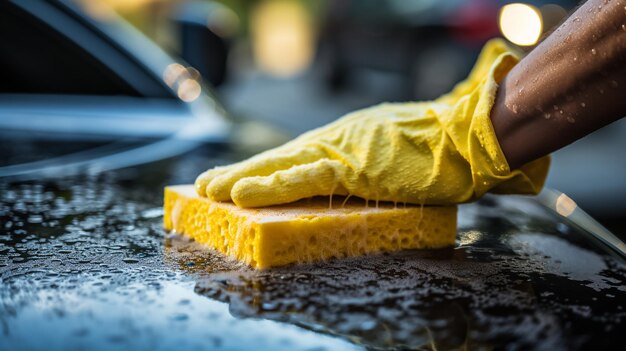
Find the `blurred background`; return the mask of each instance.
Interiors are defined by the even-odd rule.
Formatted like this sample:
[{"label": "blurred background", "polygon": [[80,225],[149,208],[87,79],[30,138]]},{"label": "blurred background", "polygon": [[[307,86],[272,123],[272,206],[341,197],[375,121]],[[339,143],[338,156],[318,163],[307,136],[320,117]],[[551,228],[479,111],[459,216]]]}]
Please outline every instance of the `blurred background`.
[{"label": "blurred background", "polygon": [[[194,67],[217,88],[218,96],[232,113],[250,118],[267,120],[291,133],[298,133],[326,123],[349,111],[385,101],[399,101],[432,99],[448,91],[469,72],[482,46],[488,39],[505,35],[513,43],[528,47],[536,43],[540,36],[562,20],[575,5],[575,1],[531,2],[523,4],[492,0],[388,0],[234,0],[210,1],[104,0],[143,32],[168,51],[180,56]],[[203,31],[213,33],[224,40],[211,42],[207,38],[201,39]]]},{"label": "blurred background", "polygon": [[[232,113],[250,118],[267,120],[290,133],[298,133],[326,123],[349,111],[385,101],[398,101],[432,99],[450,90],[452,86],[467,75],[482,46],[488,39],[504,35],[517,44],[528,47],[536,43],[540,35],[562,20],[574,5],[575,1],[533,2],[522,4],[493,0],[447,1],[425,0],[233,0],[209,1],[103,0],[162,47],[186,60],[216,87],[219,97]],[[209,32],[219,36],[221,40],[208,40]]]},{"label": "blurred background", "polygon": [[[27,176],[60,163],[66,172],[68,164],[84,165],[97,158],[102,169],[124,166],[189,152],[200,144],[215,147],[245,145],[256,151],[279,143],[305,131],[336,119],[350,111],[382,102],[432,99],[446,92],[467,75],[483,44],[490,38],[501,37],[527,51],[576,7],[577,1],[530,1],[521,3],[491,0],[220,0],[112,0],[26,1],[3,2],[0,11],[0,72],[4,78],[0,83],[0,128],[5,152],[0,161],[0,176]],[[548,185],[568,194],[589,212],[619,234],[626,232],[626,161],[620,153],[626,149],[626,122],[620,121],[554,154]],[[34,148],[43,139],[62,140],[54,147]],[[146,136],[153,139],[151,152],[140,151]],[[84,154],[86,148],[99,151]]]}]

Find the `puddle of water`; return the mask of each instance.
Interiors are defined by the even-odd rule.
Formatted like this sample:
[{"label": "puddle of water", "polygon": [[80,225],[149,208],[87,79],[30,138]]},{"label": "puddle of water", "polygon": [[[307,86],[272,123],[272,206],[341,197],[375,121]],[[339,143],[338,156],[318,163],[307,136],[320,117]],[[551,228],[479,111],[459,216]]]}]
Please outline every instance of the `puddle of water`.
[{"label": "puddle of water", "polygon": [[413,348],[445,350],[460,349],[606,349],[626,342],[623,331],[626,324],[626,266],[588,245],[583,237],[528,200],[489,198],[484,201],[461,207],[457,248],[431,251],[413,251],[254,272],[193,242],[162,232],[161,188],[164,184],[190,180],[199,170],[174,164],[171,169],[185,169],[185,175],[168,173],[168,167],[138,168],[97,176],[55,181],[0,185],[0,349],[162,349],[355,349],[398,349]]}]

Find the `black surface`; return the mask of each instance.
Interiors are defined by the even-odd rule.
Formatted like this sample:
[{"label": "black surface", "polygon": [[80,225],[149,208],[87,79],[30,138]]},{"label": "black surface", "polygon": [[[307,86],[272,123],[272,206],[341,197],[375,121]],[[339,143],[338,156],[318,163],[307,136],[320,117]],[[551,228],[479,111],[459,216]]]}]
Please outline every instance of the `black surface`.
[{"label": "black surface", "polygon": [[256,272],[240,266],[196,244],[161,230],[162,187],[167,184],[189,183],[202,169],[239,158],[222,154],[222,158],[190,155],[178,159],[91,176],[17,183],[0,182],[0,350],[132,349],[151,350],[198,349],[388,349],[420,348],[442,350],[463,348],[529,350],[615,349],[626,342],[623,331],[626,324],[626,266],[599,250],[555,215],[525,197],[489,197],[481,202],[460,207],[457,246],[446,250],[412,251]]}]

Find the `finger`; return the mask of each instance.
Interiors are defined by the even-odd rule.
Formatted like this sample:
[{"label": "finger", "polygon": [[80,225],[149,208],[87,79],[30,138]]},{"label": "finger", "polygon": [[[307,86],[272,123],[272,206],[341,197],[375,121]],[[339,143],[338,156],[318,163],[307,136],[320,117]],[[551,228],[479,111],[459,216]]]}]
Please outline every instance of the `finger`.
[{"label": "finger", "polygon": [[208,170],[200,174],[196,179],[194,183],[197,194],[203,197],[206,197],[206,188],[209,183],[216,177],[220,175],[224,174],[229,170],[231,166],[220,166]]},{"label": "finger", "polygon": [[327,159],[322,159],[312,163],[296,166],[286,170],[278,171],[268,176],[243,178],[234,185],[231,192],[232,199],[239,207],[259,207],[287,203],[314,196],[337,194],[345,194],[345,189],[340,180],[346,179],[348,169],[345,165],[338,161]]},{"label": "finger", "polygon": [[[247,162],[263,158],[272,153],[276,153],[280,150],[276,148],[276,149],[267,150],[252,157],[250,159],[241,161],[233,164],[222,166],[215,167],[204,172],[197,177],[195,183],[196,192],[201,196],[206,197],[207,193],[206,188],[214,178],[224,174],[246,162]],[[288,143],[283,146],[289,145]]]},{"label": "finger", "polygon": [[294,166],[314,162],[327,156],[321,149],[309,147],[310,148],[300,148],[286,152],[268,154],[263,157],[256,157],[242,163],[232,168],[227,172],[216,177],[210,182],[206,188],[206,192],[207,196],[216,201],[226,201],[231,199],[231,189],[236,182],[243,178],[259,176],[267,176],[275,172],[288,169]]}]

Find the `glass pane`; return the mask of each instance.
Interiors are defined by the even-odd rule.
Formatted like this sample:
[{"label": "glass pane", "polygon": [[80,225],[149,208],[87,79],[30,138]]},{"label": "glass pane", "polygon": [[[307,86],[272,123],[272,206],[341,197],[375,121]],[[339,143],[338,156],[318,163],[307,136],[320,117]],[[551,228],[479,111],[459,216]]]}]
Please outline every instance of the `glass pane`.
[{"label": "glass pane", "polygon": [[121,95],[140,96],[138,92],[110,70],[100,61],[37,18],[20,9],[14,4],[5,1],[0,3],[0,77],[0,93],[72,94],[91,95]]}]

